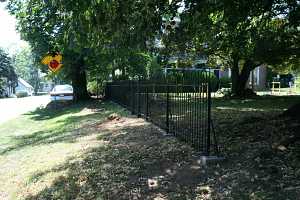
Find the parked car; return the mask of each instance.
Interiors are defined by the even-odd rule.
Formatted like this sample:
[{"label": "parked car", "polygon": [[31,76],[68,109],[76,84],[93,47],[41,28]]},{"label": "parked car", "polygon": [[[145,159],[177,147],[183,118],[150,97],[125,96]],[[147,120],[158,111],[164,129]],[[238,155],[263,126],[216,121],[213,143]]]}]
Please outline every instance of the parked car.
[{"label": "parked car", "polygon": [[73,89],[71,85],[56,85],[52,90],[50,93],[51,102],[52,101],[68,101],[73,100]]},{"label": "parked car", "polygon": [[21,98],[29,96],[28,92],[26,91],[17,91],[16,94],[17,98]]}]

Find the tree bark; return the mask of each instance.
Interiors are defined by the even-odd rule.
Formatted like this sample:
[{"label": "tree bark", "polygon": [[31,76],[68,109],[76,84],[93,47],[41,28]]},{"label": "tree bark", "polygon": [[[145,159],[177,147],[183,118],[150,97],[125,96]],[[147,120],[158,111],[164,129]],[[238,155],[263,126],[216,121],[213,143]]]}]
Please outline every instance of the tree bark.
[{"label": "tree bark", "polygon": [[296,119],[300,120],[300,103],[298,103],[292,106],[287,110],[283,112],[281,116],[288,117],[295,119]]},{"label": "tree bark", "polygon": [[239,83],[238,84],[239,74],[239,66],[238,64],[239,60],[237,56],[233,56],[233,64],[231,70],[232,71],[231,75],[232,85],[232,92],[235,93],[237,93],[235,92],[239,89],[237,88]]},{"label": "tree bark", "polygon": [[241,72],[239,72],[238,59],[234,59],[232,70],[232,90],[233,96],[240,97],[247,96],[249,92],[246,90],[246,86],[252,70],[255,69],[255,65],[254,64],[251,60],[247,60],[243,66]]},{"label": "tree bark", "polygon": [[74,97],[74,101],[76,102],[90,99],[90,97],[88,93],[87,88],[86,72],[84,66],[84,62],[83,58],[81,58],[73,65],[75,65],[73,69],[72,70],[72,82]]}]

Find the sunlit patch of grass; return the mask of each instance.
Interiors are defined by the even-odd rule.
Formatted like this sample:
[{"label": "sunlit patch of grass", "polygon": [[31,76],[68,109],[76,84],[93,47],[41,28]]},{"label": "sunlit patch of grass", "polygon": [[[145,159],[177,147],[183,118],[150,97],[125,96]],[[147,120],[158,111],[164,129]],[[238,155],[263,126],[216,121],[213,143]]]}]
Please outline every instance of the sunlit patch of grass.
[{"label": "sunlit patch of grass", "polygon": [[[101,145],[101,142],[96,140],[97,132],[93,131],[93,125],[105,121],[108,115],[115,112],[124,115],[125,113],[119,106],[108,103],[100,103],[89,102],[76,105],[72,105],[59,110],[51,109],[40,109],[5,123],[0,126],[0,181],[1,185],[0,190],[0,195],[1,199],[23,199],[23,196],[37,193],[41,190],[50,185],[54,179],[65,174],[65,170],[60,169],[56,171],[52,169],[63,163],[72,156],[79,156],[90,148]],[[50,173],[41,173],[47,171]]]},{"label": "sunlit patch of grass", "polygon": [[287,109],[291,106],[295,104],[300,102],[300,96],[261,96],[263,97],[258,97],[254,99],[231,99],[217,98],[213,98],[212,103],[213,108],[219,108],[217,107],[232,109],[232,110],[259,111],[274,111],[281,112]]}]

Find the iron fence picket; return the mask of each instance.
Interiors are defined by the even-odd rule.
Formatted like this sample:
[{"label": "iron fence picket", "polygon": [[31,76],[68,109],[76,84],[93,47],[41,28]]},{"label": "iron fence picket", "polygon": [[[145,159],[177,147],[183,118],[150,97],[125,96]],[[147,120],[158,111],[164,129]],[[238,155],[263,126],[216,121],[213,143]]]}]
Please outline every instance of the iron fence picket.
[{"label": "iron fence picket", "polygon": [[211,132],[211,91],[208,71],[188,72],[183,71],[172,77],[168,75],[157,79],[117,81],[107,83],[105,90],[107,98],[129,109],[132,113],[145,118],[162,128],[168,133],[173,135],[191,145],[204,154],[209,155],[212,149],[218,151],[218,147],[217,138],[214,131]]}]

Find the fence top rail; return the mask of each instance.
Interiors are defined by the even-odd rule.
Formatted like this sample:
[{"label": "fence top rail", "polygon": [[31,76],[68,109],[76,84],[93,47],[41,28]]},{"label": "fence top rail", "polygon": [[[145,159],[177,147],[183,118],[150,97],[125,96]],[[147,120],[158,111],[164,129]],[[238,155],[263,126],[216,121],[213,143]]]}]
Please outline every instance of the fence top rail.
[{"label": "fence top rail", "polygon": [[[118,80],[106,82],[106,84],[114,83],[118,83],[118,82],[122,83],[139,82],[148,82],[152,83],[167,82],[173,83],[171,82],[181,82],[190,80],[195,82],[196,81],[196,78],[194,76],[195,79],[190,79],[183,77],[177,78],[179,79],[168,77],[164,77],[160,78],[147,79],[133,80]],[[198,79],[198,81],[196,82],[203,83],[208,83],[209,81],[209,77],[205,77],[207,78]]]},{"label": "fence top rail", "polygon": [[[192,84],[165,84],[153,83],[149,83],[147,84],[141,84],[139,85],[143,87],[150,86],[163,86],[176,87],[180,86],[195,87],[201,87],[206,86],[204,87],[208,86],[208,83]],[[109,86],[127,86],[129,85],[115,84],[109,84]]]},{"label": "fence top rail", "polygon": [[209,80],[209,75],[212,74],[212,69],[210,68],[164,68],[162,73],[157,74],[153,74],[153,76],[147,77],[142,76],[138,76],[132,77],[126,80],[111,80],[106,82],[106,83],[117,82],[139,81],[154,81],[161,80],[159,81],[171,80],[173,76],[174,79],[175,78],[174,76],[178,75],[177,77],[182,79],[183,78],[189,78],[193,77],[196,78],[197,76],[200,77],[202,75],[203,80],[207,81],[208,78]]},{"label": "fence top rail", "polygon": [[167,71],[180,71],[178,72],[182,71],[195,72],[193,71],[200,72],[209,72],[209,71],[214,69],[210,68],[207,68],[208,67],[204,68],[163,68]]}]

